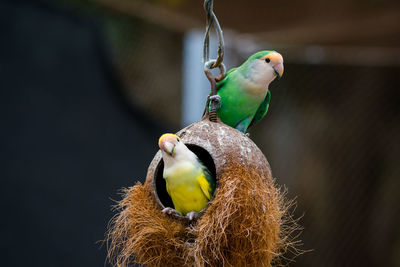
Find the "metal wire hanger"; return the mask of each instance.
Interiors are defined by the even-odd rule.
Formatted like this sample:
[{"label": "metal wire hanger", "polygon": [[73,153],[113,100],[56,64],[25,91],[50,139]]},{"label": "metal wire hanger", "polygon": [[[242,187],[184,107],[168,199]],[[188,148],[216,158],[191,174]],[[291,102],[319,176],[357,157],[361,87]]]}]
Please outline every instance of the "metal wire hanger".
[{"label": "metal wire hanger", "polygon": [[[217,95],[216,82],[223,79],[225,75],[225,67],[223,63],[224,51],[224,40],[222,30],[219,23],[217,18],[213,11],[213,0],[204,0],[204,8],[206,12],[206,17],[207,25],[205,33],[203,49],[203,53],[204,71],[206,76],[210,82],[211,86],[211,93],[207,100],[206,111],[206,115],[208,112],[208,107],[211,100],[211,105],[210,109],[209,116],[210,121],[217,122],[217,114],[216,112],[221,98]],[[213,25],[218,39],[218,43],[217,58],[210,60],[209,56],[210,30]],[[220,70],[220,74],[215,78],[209,69],[217,68],[217,66]]]}]

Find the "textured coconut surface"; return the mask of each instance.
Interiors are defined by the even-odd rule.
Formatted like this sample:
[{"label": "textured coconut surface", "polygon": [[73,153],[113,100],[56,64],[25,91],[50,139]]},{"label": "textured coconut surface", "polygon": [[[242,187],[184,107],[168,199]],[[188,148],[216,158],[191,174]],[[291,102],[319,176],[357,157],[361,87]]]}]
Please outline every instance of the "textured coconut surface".
[{"label": "textured coconut surface", "polygon": [[212,160],[217,182],[217,187],[213,198],[197,220],[190,222],[183,217],[164,214],[160,211],[171,203],[162,186],[162,159],[160,150],[155,156],[149,167],[145,184],[138,184],[126,190],[123,200],[119,202],[118,213],[110,223],[109,234],[109,255],[111,262],[118,266],[129,266],[134,263],[143,264],[150,266],[269,266],[274,262],[278,262],[279,257],[290,244],[288,236],[296,226],[287,218],[287,205],[281,191],[273,179],[268,161],[253,141],[242,133],[221,123],[214,123],[205,119],[183,129],[177,133],[189,147],[198,147],[202,150],[192,150],[203,160],[207,156]]}]

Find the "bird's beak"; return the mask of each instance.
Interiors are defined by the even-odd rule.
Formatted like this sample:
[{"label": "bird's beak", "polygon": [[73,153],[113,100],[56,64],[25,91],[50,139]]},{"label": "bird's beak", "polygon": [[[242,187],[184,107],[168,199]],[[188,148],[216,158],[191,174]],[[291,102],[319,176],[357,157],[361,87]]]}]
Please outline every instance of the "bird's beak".
[{"label": "bird's beak", "polygon": [[161,142],[159,145],[161,150],[162,150],[171,156],[173,156],[175,149],[175,145],[173,143],[166,141],[165,142]]},{"label": "bird's beak", "polygon": [[175,149],[175,145],[167,141],[167,143],[166,141],[163,145],[163,150],[171,156],[173,156]]},{"label": "bird's beak", "polygon": [[274,69],[274,72],[277,77],[278,75],[278,78],[281,78],[283,74],[284,70],[283,62],[283,58],[281,54],[277,52],[274,51],[270,53],[267,56],[271,61],[272,68]]},{"label": "bird's beak", "polygon": [[279,62],[280,63],[275,64],[273,67],[275,75],[279,76],[277,77],[280,78],[283,76],[284,68],[283,63]]},{"label": "bird's beak", "polygon": [[171,156],[173,156],[173,155],[175,151],[175,145],[173,141],[174,140],[176,139],[176,135],[170,134],[165,134],[160,137],[158,144],[161,150],[162,150]]}]

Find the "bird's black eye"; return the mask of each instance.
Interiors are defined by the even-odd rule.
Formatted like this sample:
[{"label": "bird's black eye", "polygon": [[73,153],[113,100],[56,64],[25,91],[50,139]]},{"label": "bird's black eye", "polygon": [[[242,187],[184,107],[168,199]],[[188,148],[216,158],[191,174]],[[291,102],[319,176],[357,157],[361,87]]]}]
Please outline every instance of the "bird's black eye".
[{"label": "bird's black eye", "polygon": [[177,142],[180,142],[179,138],[177,138]]},{"label": "bird's black eye", "polygon": [[270,58],[266,58],[265,60],[268,64],[270,62]]}]

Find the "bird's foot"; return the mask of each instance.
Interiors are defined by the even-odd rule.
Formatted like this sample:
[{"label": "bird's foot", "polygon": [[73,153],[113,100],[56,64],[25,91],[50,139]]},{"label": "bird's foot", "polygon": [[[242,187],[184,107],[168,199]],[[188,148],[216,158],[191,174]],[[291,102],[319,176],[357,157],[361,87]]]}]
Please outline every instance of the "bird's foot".
[{"label": "bird's foot", "polygon": [[221,99],[222,98],[218,95],[211,95],[213,96],[209,96],[209,100],[212,101],[216,101],[214,102],[220,103]]},{"label": "bird's foot", "polygon": [[180,215],[179,212],[174,209],[170,207],[167,207],[163,209],[162,212],[162,213],[171,215],[172,214]]},{"label": "bird's foot", "polygon": [[199,214],[199,212],[198,212],[193,211],[188,213],[187,212],[186,217],[191,221],[198,218]]}]

